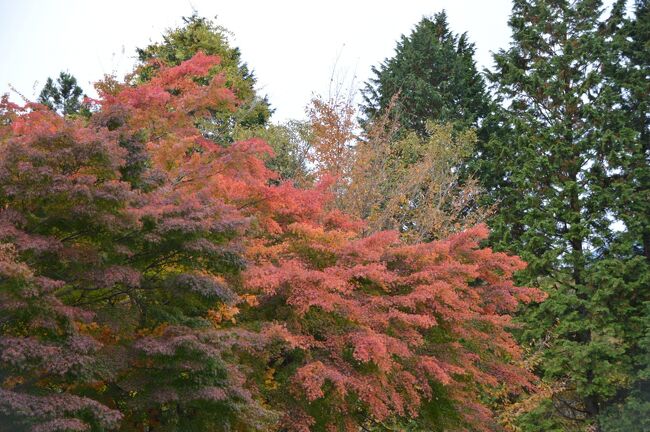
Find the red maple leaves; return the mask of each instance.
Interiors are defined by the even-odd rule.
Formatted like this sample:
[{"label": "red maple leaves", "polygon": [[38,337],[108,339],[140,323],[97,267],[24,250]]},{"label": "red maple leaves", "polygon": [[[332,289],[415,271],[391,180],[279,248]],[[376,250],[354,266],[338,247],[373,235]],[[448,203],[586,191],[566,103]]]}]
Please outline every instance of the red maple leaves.
[{"label": "red maple leaves", "polygon": [[[525,265],[517,258],[479,248],[478,243],[488,235],[485,227],[480,226],[442,241],[411,246],[399,244],[394,233],[379,233],[367,238],[354,238],[354,232],[338,229],[323,229],[317,220],[287,226],[284,233],[269,240],[269,254],[260,253],[260,245],[256,245],[256,264],[245,271],[245,286],[258,291],[262,300],[261,305],[276,304],[278,297],[293,310],[284,317],[289,332],[311,340],[305,354],[309,360],[297,368],[293,381],[299,418],[309,418],[309,402],[325,397],[343,419],[362,408],[370,418],[380,421],[392,416],[417,416],[422,400],[434,397],[431,382],[444,384],[458,404],[473,412],[472,404],[478,401],[477,383],[489,386],[504,385],[514,391],[522,387],[532,387],[530,374],[508,363],[507,359],[519,357],[517,346],[506,328],[509,323],[509,315],[521,301],[541,300],[539,291],[513,286],[511,274]],[[320,315],[324,325],[314,328],[311,322],[314,315]],[[442,335],[441,341],[432,338],[437,332]]]},{"label": "red maple leaves", "polygon": [[[520,259],[479,247],[488,230],[481,225],[443,241],[405,246],[392,231],[360,237],[362,223],[328,207],[330,179],[311,190],[298,189],[289,182],[276,184],[277,176],[265,166],[263,158],[272,150],[257,138],[223,147],[215,144],[199,125],[213,111],[238,104],[221,75],[205,78],[219,63],[218,58],[199,54],[176,67],[161,67],[150,81],[136,85],[105,80],[89,120],[65,119],[34,105],[22,109],[3,100],[0,110],[1,242],[0,273],[22,288],[1,296],[2,308],[24,308],[30,295],[40,296],[43,317],[52,310],[65,311],[66,340],[26,336],[10,326],[0,338],[0,346],[12,346],[0,357],[0,367],[14,373],[23,361],[44,362],[47,352],[63,354],[52,367],[75,367],[74,361],[92,363],[97,352],[130,352],[106,380],[109,391],[82,400],[74,393],[83,387],[82,379],[55,383],[66,397],[38,399],[34,387],[18,385],[10,392],[9,405],[0,403],[0,415],[12,408],[21,416],[32,402],[52,404],[51,413],[25,414],[27,424],[65,424],[83,428],[76,412],[88,405],[109,428],[122,416],[106,406],[128,406],[129,421],[155,414],[162,404],[176,403],[191,414],[193,400],[236,406],[230,413],[248,413],[249,420],[233,419],[251,429],[263,427],[252,417],[268,418],[268,409],[283,414],[282,426],[291,430],[328,430],[335,425],[354,431],[363,424],[406,416],[417,417],[423,404],[443,397],[451,400],[469,425],[482,428],[490,412],[479,404],[479,387],[501,385],[513,391],[532,387],[532,376],[512,363],[521,355],[508,329],[511,314],[521,302],[542,299],[539,291],[513,285],[512,274],[525,266]],[[131,323],[111,323],[118,337],[96,340],[73,330],[83,312],[99,326],[109,325],[91,313],[113,307],[138,318]],[[216,320],[215,303],[229,305],[229,320]],[[124,392],[134,386],[145,388],[136,399]],[[275,384],[267,385],[258,377],[265,372]],[[44,370],[27,368],[37,381]],[[81,356],[69,360],[65,350],[73,350]],[[50,351],[35,355],[36,344]]]}]

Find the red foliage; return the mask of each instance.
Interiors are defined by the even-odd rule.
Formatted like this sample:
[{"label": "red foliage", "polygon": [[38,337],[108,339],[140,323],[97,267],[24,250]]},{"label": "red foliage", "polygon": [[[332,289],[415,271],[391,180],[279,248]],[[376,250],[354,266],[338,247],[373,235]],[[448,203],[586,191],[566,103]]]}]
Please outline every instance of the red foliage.
[{"label": "red foliage", "polygon": [[[364,239],[359,233],[363,224],[328,208],[330,178],[311,190],[298,189],[288,182],[276,185],[277,175],[265,167],[263,156],[272,152],[267,144],[255,138],[222,148],[203,136],[196,121],[214,110],[238,104],[220,74],[207,81],[206,74],[220,63],[218,58],[200,54],[176,67],[161,67],[149,82],[135,86],[108,80],[98,85],[100,96],[88,121],[65,119],[36,105],[20,108],[3,99],[0,105],[0,241],[12,246],[0,246],[0,275],[11,280],[13,291],[0,294],[0,311],[10,311],[15,326],[0,334],[0,369],[27,375],[35,382],[43,379],[61,394],[55,397],[40,388],[17,385],[0,404],[1,415],[32,416],[27,423],[45,430],[85,428],[76,411],[89,410],[103,427],[112,428],[123,415],[106,406],[133,406],[134,399],[124,393],[139,389],[140,419],[160,404],[210,401],[221,404],[231,401],[255,424],[268,407],[283,413],[283,427],[296,431],[321,430],[337,424],[354,431],[363,423],[403,416],[417,417],[423,402],[436,397],[436,385],[442,385],[473,427],[480,430],[490,412],[479,404],[477,386],[505,386],[512,391],[532,387],[530,374],[512,364],[521,355],[506,326],[518,303],[541,299],[540,291],[513,286],[511,274],[524,266],[520,259],[479,247],[488,230],[481,225],[443,241],[413,245],[402,244],[395,232],[380,232]],[[97,372],[92,369],[97,352],[121,353],[111,398],[97,393],[100,402],[74,394]],[[121,307],[140,324],[112,323],[120,337],[81,335],[79,321],[92,321],[94,308]],[[243,313],[227,323],[215,322],[214,302],[231,306],[238,301]],[[183,295],[192,298],[186,311],[180,303],[158,315],[178,313],[171,323],[152,317],[149,309],[180,301]],[[278,389],[265,391],[259,371],[278,370]],[[24,322],[16,311],[33,307],[37,301],[39,314]],[[185,321],[205,323],[204,327],[177,324]],[[197,377],[179,384],[176,376]],[[46,411],[29,414],[37,405]],[[70,377],[73,370],[85,379]],[[318,409],[330,417],[318,418]]]},{"label": "red foliage", "polygon": [[[401,245],[395,233],[385,232],[366,238],[354,238],[354,233],[343,229],[324,229],[321,224],[328,216],[324,210],[317,218],[285,226],[282,235],[269,236],[266,254],[258,241],[251,258],[256,263],[245,272],[245,285],[260,296],[261,306],[277,304],[277,296],[294,310],[284,320],[293,337],[309,338],[312,342],[306,349],[308,360],[297,369],[293,382],[297,408],[302,413],[285,425],[296,430],[306,429],[315,421],[309,414],[311,405],[300,400],[302,396],[308,402],[323,398],[344,418],[359,410],[349,402],[358,399],[369,418],[381,421],[394,416],[417,416],[421,401],[433,397],[431,383],[435,381],[445,386],[474,428],[486,427],[486,421],[487,409],[476,411],[478,389],[474,383],[490,387],[502,385],[515,392],[522,388],[532,389],[532,375],[508,362],[521,354],[508,330],[509,315],[521,301],[542,300],[540,291],[513,286],[511,273],[524,267],[523,262],[517,258],[479,248],[479,242],[487,236],[486,227],[479,226],[443,241],[416,245]],[[309,312],[337,317],[314,329]],[[357,398],[346,398],[353,393]]]}]

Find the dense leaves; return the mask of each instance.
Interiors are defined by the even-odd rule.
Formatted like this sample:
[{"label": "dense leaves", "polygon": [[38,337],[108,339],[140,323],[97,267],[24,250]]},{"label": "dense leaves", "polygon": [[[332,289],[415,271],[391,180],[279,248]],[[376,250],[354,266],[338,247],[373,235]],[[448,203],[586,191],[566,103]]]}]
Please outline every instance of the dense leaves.
[{"label": "dense leaves", "polygon": [[444,12],[423,20],[398,43],[395,55],[374,69],[375,76],[365,87],[360,129],[352,96],[312,97],[304,120],[271,125],[269,102],[255,92],[255,79],[222,28],[196,15],[138,52],[139,64],[123,82],[111,76],[96,84],[98,98],[81,100],[82,91],[68,72],[47,81],[37,104],[15,105],[4,95],[0,100],[0,429],[23,431],[421,431],[480,430],[607,432],[646,430],[650,414],[650,208],[648,28],[648,0],[636,0],[631,14],[623,0],[606,7],[598,0],[563,1],[514,0],[511,18],[512,43],[494,56],[495,68],[487,74],[498,103],[494,104],[473,61],[474,48],[467,36],[451,33]]},{"label": "dense leaves", "polygon": [[[519,358],[519,350],[504,326],[509,324],[508,314],[522,301],[539,300],[541,293],[535,290],[514,287],[509,279],[514,271],[524,266],[518,259],[477,247],[487,234],[485,227],[478,227],[439,242],[406,246],[400,243],[396,233],[384,232],[358,239],[350,228],[327,229],[304,222],[288,225],[284,234],[270,243],[264,242],[252,251],[256,265],[245,272],[246,285],[258,291],[259,309],[251,312],[282,320],[290,350],[273,363],[274,373],[281,376],[293,371],[273,392],[288,412],[285,426],[291,430],[358,430],[360,426],[373,427],[403,416],[418,419],[421,409],[430,401],[454,400],[454,413],[473,430],[491,430],[490,412],[479,403],[480,390],[503,386],[513,392],[532,388],[531,375],[521,368],[505,367],[505,360]],[[443,423],[450,427],[454,422],[442,417],[422,418],[422,427]]]},{"label": "dense leaves", "polygon": [[392,231],[360,236],[361,223],[331,208],[327,175],[315,189],[299,189],[281,179],[263,163],[271,147],[255,138],[223,147],[206,138],[201,120],[240,106],[217,57],[199,53],[175,66],[158,65],[148,78],[135,84],[108,79],[97,84],[99,98],[93,101],[90,118],[62,117],[38,104],[19,107],[2,99],[0,135],[0,306],[3,310],[0,325],[0,421],[14,430],[47,431],[78,430],[357,430],[360,426],[376,428],[407,416],[417,422],[490,430],[490,412],[479,397],[497,387],[512,392],[534,389],[533,377],[516,364],[521,354],[507,330],[510,314],[520,302],[541,299],[539,290],[514,287],[511,274],[525,265],[517,258],[478,247],[488,233],[482,225],[436,243],[403,245]]},{"label": "dense leaves", "polygon": [[[482,181],[500,207],[491,222],[495,248],[516,252],[530,264],[519,276],[522,283],[540,285],[550,294],[547,302],[527,309],[523,317],[527,324],[523,337],[542,350],[538,370],[552,384],[551,400],[540,405],[537,412],[523,418],[523,430],[561,430],[572,428],[600,427],[597,418],[604,410],[613,413],[616,406],[647,385],[647,340],[650,270],[646,246],[648,147],[647,98],[648,69],[639,44],[647,43],[629,36],[643,32],[643,24],[624,18],[625,2],[615,2],[606,15],[601,1],[589,0],[573,2],[515,1],[510,22],[514,37],[510,47],[495,55],[496,69],[490,76],[504,105],[499,131],[480,148]],[[639,3],[637,20],[644,20],[644,2]],[[628,409],[636,410],[644,404],[636,403]]]},{"label": "dense leaves", "polygon": [[[249,223],[236,209],[206,190],[209,183],[195,185],[192,180],[208,171],[216,173],[247,145],[234,147],[220,157],[206,154],[213,145],[201,136],[189,114],[234,104],[234,96],[219,75],[203,87],[193,79],[206,75],[219,59],[201,54],[175,68],[162,68],[154,78],[137,88],[109,82],[99,86],[102,99],[96,102],[96,114],[87,122],[63,118],[38,106],[4,108],[10,122],[4,126],[1,159],[2,209],[3,273],[2,373],[8,395],[3,400],[3,416],[16,427],[32,425],[34,430],[61,430],[75,423],[76,430],[112,428],[120,424],[127,429],[154,423],[172,425],[189,421],[204,427],[209,420],[227,428],[223,417],[249,408],[258,414],[245,417],[253,424],[266,414],[244,387],[238,371],[225,360],[233,345],[214,342],[225,335],[217,335],[207,316],[210,309],[238,301],[226,278],[243,267],[232,239]],[[203,417],[190,414],[211,407],[217,410]],[[139,170],[128,164],[135,159]]]},{"label": "dense leaves", "polygon": [[464,128],[477,125],[489,112],[490,100],[486,91],[483,77],[478,73],[473,56],[475,49],[465,33],[460,35],[455,34],[449,29],[446,13],[443,11],[430,18],[424,16],[409,36],[402,36],[395,50],[395,55],[373,69],[374,77],[365,85],[362,111],[367,121],[376,118],[386,111],[394,96],[399,95],[394,114],[404,129],[426,135],[427,121],[435,121],[445,123],[453,123]]}]

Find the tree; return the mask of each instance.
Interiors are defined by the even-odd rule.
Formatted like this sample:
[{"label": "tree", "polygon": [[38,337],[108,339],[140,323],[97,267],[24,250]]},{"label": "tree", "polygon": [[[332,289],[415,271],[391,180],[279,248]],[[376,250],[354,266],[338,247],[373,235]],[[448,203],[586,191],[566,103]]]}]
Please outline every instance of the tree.
[{"label": "tree", "polygon": [[83,91],[78,85],[75,77],[67,72],[61,72],[58,77],[56,83],[49,76],[38,98],[38,102],[44,105],[62,115],[71,115],[79,113],[83,106],[81,98]]},{"label": "tree", "polygon": [[264,166],[271,147],[257,138],[221,146],[204,137],[196,119],[238,107],[235,95],[218,72],[219,58],[199,53],[177,66],[159,66],[146,81],[125,83],[109,78],[97,85],[99,95],[88,118],[62,117],[40,105],[16,106],[3,97],[0,107],[0,374],[0,421],[15,431],[196,430],[315,430],[379,428],[406,421],[420,427],[461,425],[487,431],[493,421],[481,398],[494,388],[511,393],[534,389],[534,377],[518,366],[520,351],[507,330],[510,313],[522,302],[541,299],[539,290],[513,286],[511,274],[525,265],[518,258],[478,246],[488,233],[482,225],[438,242],[405,246],[392,231],[361,237],[360,224],[330,206],[329,184],[299,189]]},{"label": "tree", "polygon": [[421,135],[427,135],[427,121],[456,123],[460,128],[477,127],[489,111],[490,100],[482,77],[477,71],[473,57],[475,50],[474,45],[468,41],[467,34],[456,35],[449,30],[446,13],[442,11],[431,18],[424,17],[409,36],[402,36],[396,48],[394,56],[386,60],[378,67],[373,67],[374,77],[366,85],[364,92],[364,103],[361,110],[367,120],[377,118],[389,105],[393,96],[400,94],[394,107],[396,116],[402,128],[408,131],[414,131]]},{"label": "tree", "polygon": [[283,427],[291,431],[360,430],[386,430],[393,424],[408,422],[416,428],[441,430],[461,426],[476,430],[492,430],[496,427],[489,410],[480,403],[480,395],[490,389],[514,393],[534,388],[532,376],[508,360],[519,358],[519,351],[506,329],[509,313],[521,301],[540,300],[540,291],[513,286],[508,280],[514,271],[523,267],[523,262],[513,257],[478,248],[478,243],[488,235],[484,226],[473,228],[443,241],[409,246],[400,243],[396,232],[380,232],[365,238],[355,238],[354,227],[337,213],[323,213],[313,215],[324,218],[324,225],[316,225],[308,218],[301,221],[289,220],[275,236],[261,240],[248,254],[253,264],[244,274],[245,285],[256,298],[257,307],[244,312],[246,320],[273,320],[280,324],[286,341],[285,348],[272,357],[266,375],[266,396],[284,412]]},{"label": "tree", "polygon": [[476,142],[476,136],[473,131],[455,132],[451,124],[441,125],[431,122],[427,124],[427,137],[423,138],[413,131],[397,139],[399,125],[386,113],[372,123],[364,140],[360,140],[355,147],[355,158],[350,177],[350,184],[342,200],[341,208],[366,221],[368,233],[389,229],[401,232],[403,239],[412,243],[443,238],[472,227],[486,219],[490,211],[489,207],[481,207],[477,204],[482,192],[475,179],[462,177],[459,169],[472,153]]},{"label": "tree", "polygon": [[[542,346],[542,359],[538,370],[556,388],[550,403],[541,404],[535,417],[524,417],[525,430],[541,430],[540,426],[526,420],[544,417],[547,430],[566,420],[581,427],[591,424],[606,407],[628,392],[638,373],[644,340],[643,322],[647,322],[648,280],[647,263],[638,253],[638,230],[616,225],[632,216],[621,203],[620,193],[632,193],[635,182],[620,177],[630,166],[624,159],[640,141],[630,139],[620,92],[611,75],[615,64],[621,60],[615,49],[624,10],[624,2],[616,2],[608,17],[602,18],[602,2],[595,0],[545,2],[516,0],[510,22],[513,34],[511,46],[495,55],[495,71],[489,76],[504,106],[499,133],[479,145],[481,181],[500,208],[491,220],[492,242],[497,250],[508,250],[520,254],[529,266],[518,276],[521,283],[541,286],[550,296],[544,303],[527,308],[524,316],[527,326],[522,339]],[[553,417],[541,412],[549,409],[559,416]],[[640,179],[640,188],[647,188],[647,181]],[[631,235],[637,236],[634,241],[625,240]]]},{"label": "tree", "polygon": [[[638,297],[630,302],[636,306],[632,313],[640,311],[642,315],[633,317],[641,328],[650,328],[650,310],[646,307],[645,314],[639,301],[644,300],[643,290],[647,291],[650,278],[650,178],[650,119],[647,115],[650,110],[650,60],[648,42],[650,38],[650,2],[636,0],[633,17],[621,21],[614,43],[617,50],[609,70],[609,74],[618,88],[621,96],[620,123],[623,130],[621,135],[628,138],[615,166],[618,174],[615,183],[617,201],[616,217],[625,225],[625,232],[620,235],[617,245],[620,254],[626,261],[626,265],[615,268],[611,265],[604,269],[608,278],[637,279],[642,283],[636,288],[640,293],[633,294]],[[633,379],[626,391],[619,391],[612,403],[606,410],[601,420],[605,432],[644,430],[650,427],[647,420],[650,416],[650,394],[647,389],[650,382],[650,340],[646,331],[645,336],[638,334],[641,342],[632,346],[629,352],[633,366]]]},{"label": "tree", "polygon": [[[228,182],[214,179],[227,171],[234,159],[238,175],[259,168],[259,158],[250,156],[253,166],[246,165],[246,144],[219,150],[194,127],[196,112],[234,105],[235,97],[218,75],[205,85],[196,82],[218,63],[218,58],[200,54],[174,68],[161,67],[147,83],[135,87],[110,81],[98,86],[100,97],[89,120],[61,117],[36,104],[22,109],[3,100],[3,119],[0,146],[0,239],[2,243],[0,305],[2,310],[0,374],[3,380],[0,421],[13,430],[140,430],[144,428],[222,430],[232,427],[261,431],[272,417],[253,397],[234,358],[240,345],[254,353],[260,335],[215,328],[213,315],[239,301],[229,282],[243,268],[236,241],[248,220],[211,191],[214,181],[227,188]],[[139,151],[147,162],[138,170],[127,170],[128,153]],[[145,146],[125,148],[122,143],[145,142]]]},{"label": "tree", "polygon": [[233,131],[235,126],[246,127],[254,127],[266,125],[272,112],[267,98],[259,96],[255,89],[256,79],[246,64],[242,63],[240,49],[229,46],[227,30],[205,18],[195,15],[183,19],[184,26],[165,32],[162,43],[155,43],[137,50],[141,64],[136,73],[136,80],[147,81],[160,65],[175,66],[191,58],[200,51],[206,54],[218,56],[221,62],[219,70],[224,76],[226,85],[233,90],[238,100],[238,108],[234,111],[215,111],[212,116],[203,120],[202,127],[205,136],[224,144],[234,142]]}]

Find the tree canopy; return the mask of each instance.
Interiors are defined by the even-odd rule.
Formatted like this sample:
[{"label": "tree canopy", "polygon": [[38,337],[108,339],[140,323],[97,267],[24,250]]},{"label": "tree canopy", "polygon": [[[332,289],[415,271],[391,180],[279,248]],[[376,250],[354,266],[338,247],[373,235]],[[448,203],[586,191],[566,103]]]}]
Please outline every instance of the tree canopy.
[{"label": "tree canopy", "polygon": [[449,28],[446,12],[442,11],[431,17],[424,17],[408,36],[402,36],[396,47],[394,55],[372,69],[374,75],[366,85],[363,91],[364,103],[361,108],[366,120],[376,118],[389,106],[393,97],[398,95],[394,108],[394,113],[403,129],[425,135],[427,131],[426,122],[455,123],[464,128],[477,125],[489,112],[491,102],[482,76],[477,70],[474,58],[475,46],[470,42],[467,34],[454,34]]},{"label": "tree canopy", "polygon": [[[625,1],[615,2],[606,15],[601,1],[553,2],[516,0],[510,22],[514,38],[509,48],[494,55],[496,67],[489,77],[504,105],[498,133],[481,146],[479,177],[499,207],[492,221],[492,244],[498,249],[518,253],[529,265],[519,276],[519,282],[542,287],[549,294],[546,302],[528,308],[522,317],[526,324],[522,338],[541,347],[538,372],[552,384],[550,403],[539,406],[541,411],[524,418],[525,430],[561,430],[574,424],[599,429],[601,412],[625,399],[645,381],[648,361],[647,341],[650,262],[644,242],[648,212],[645,205],[648,185],[647,118],[641,121],[629,106],[647,103],[640,97],[639,87],[647,84],[638,74],[647,76],[647,65],[633,65],[636,42],[627,38],[625,28],[641,29],[624,17]],[[641,7],[636,19],[645,19]]]},{"label": "tree canopy", "polygon": [[15,430],[49,431],[60,430],[324,430],[375,427],[407,417],[426,424],[466,425],[477,430],[490,430],[491,412],[479,396],[497,385],[514,392],[534,389],[534,377],[515,363],[521,352],[506,329],[517,304],[541,298],[542,292],[513,285],[512,273],[524,266],[522,260],[478,246],[488,231],[481,226],[434,243],[403,245],[394,232],[380,232],[368,237],[359,236],[360,222],[328,207],[327,183],[312,189],[298,189],[288,182],[272,182],[278,175],[265,166],[262,156],[272,150],[265,142],[253,138],[223,147],[206,138],[197,119],[240,106],[217,57],[200,52],[176,66],[159,65],[147,79],[134,85],[110,79],[99,83],[89,118],[62,117],[38,104],[19,106],[2,99],[0,137],[1,306],[3,311],[0,330],[1,422]]},{"label": "tree canopy", "polygon": [[352,95],[311,96],[304,118],[272,124],[270,102],[258,93],[254,76],[224,28],[195,14],[163,35],[163,40],[139,49],[136,66],[124,79],[109,75],[95,84],[97,98],[87,98],[70,72],[48,80],[36,103],[0,97],[0,429],[22,432],[161,432],[184,431],[378,432],[383,431],[644,432],[650,427],[650,96],[648,0],[603,2],[599,0],[513,0],[510,46],[495,53],[493,69],[478,72],[469,35],[452,33],[444,11],[423,19],[397,45],[394,55],[375,68],[358,108]]}]

